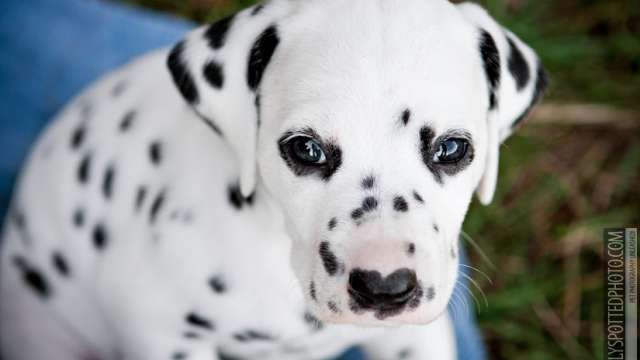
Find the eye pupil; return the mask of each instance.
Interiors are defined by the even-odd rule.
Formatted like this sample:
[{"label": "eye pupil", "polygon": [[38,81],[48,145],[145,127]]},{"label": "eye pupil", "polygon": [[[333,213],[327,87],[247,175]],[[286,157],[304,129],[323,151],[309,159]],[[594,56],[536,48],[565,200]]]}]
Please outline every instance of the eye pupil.
[{"label": "eye pupil", "polygon": [[434,156],[434,160],[439,163],[454,163],[461,160],[466,154],[467,145],[467,141],[463,139],[449,139],[442,142]]},{"label": "eye pupil", "polygon": [[313,139],[306,137],[300,137],[292,140],[292,146],[293,154],[297,160],[303,163],[312,164],[320,164],[324,163],[325,159],[324,153],[319,143]]}]

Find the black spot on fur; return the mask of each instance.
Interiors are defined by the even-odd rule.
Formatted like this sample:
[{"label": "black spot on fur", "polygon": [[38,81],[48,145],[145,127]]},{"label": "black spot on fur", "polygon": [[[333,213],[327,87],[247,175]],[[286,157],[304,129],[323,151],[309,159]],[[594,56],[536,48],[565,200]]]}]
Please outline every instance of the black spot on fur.
[{"label": "black spot on fur", "polygon": [[185,319],[186,323],[194,327],[205,329],[210,331],[214,330],[214,326],[212,322],[208,319],[201,316],[195,313],[191,312],[185,316]]},{"label": "black spot on fur", "polygon": [[408,210],[408,204],[404,197],[400,196],[396,196],[393,200],[393,209],[399,212],[407,212]]},{"label": "black spot on fur", "polygon": [[219,348],[217,354],[219,360],[243,360],[242,358],[234,355],[232,355],[220,349]]},{"label": "black spot on fur", "polygon": [[324,326],[324,325],[320,320],[310,313],[306,312],[304,315],[304,319],[305,323],[309,325],[313,331],[317,331],[321,330]]},{"label": "black spot on fur", "polygon": [[547,73],[539,61],[537,67],[536,83],[533,94],[531,102],[528,106],[522,113],[514,122],[511,126],[512,129],[516,128],[526,117],[529,113],[535,104],[539,102],[544,94],[549,82]]},{"label": "black spot on fur", "polygon": [[434,223],[433,226],[433,228],[436,233],[439,233],[439,229],[438,225]]},{"label": "black spot on fur", "polygon": [[73,216],[73,224],[77,227],[79,228],[83,226],[85,221],[85,215],[83,210],[79,208],[75,210]]},{"label": "black spot on fur", "polygon": [[402,113],[400,119],[402,123],[402,124],[406,126],[409,122],[411,118],[411,112],[409,109],[405,109]]},{"label": "black spot on fur", "polygon": [[246,205],[251,206],[253,203],[254,198],[254,194],[252,194],[246,198],[242,195],[239,184],[240,183],[236,183],[229,185],[227,190],[228,194],[228,199],[229,201],[235,209],[240,210]]},{"label": "black spot on fur", "polygon": [[204,65],[203,70],[203,76],[211,86],[217,89],[221,89],[224,84],[224,77],[222,67],[219,63],[214,60],[210,60]]},{"label": "black spot on fur", "polygon": [[184,352],[179,351],[172,354],[171,359],[174,360],[183,360],[188,358],[187,354]]},{"label": "black spot on fur", "polygon": [[111,96],[114,97],[118,97],[126,90],[127,86],[127,82],[125,81],[120,81],[116,83],[111,90]]},{"label": "black spot on fur", "polygon": [[240,342],[263,341],[273,341],[274,337],[266,333],[255,330],[247,330],[240,333],[235,333],[233,336],[234,339]]},{"label": "black spot on fur", "polygon": [[106,247],[108,240],[107,232],[105,227],[103,226],[105,225],[98,223],[94,228],[92,234],[92,239],[94,247],[98,250],[102,250]]},{"label": "black spot on fur", "polygon": [[509,52],[508,67],[510,72],[515,80],[516,86],[518,91],[521,91],[527,84],[530,78],[530,70],[524,56],[520,50],[509,36],[506,36],[509,47]]},{"label": "black spot on fur", "polygon": [[255,16],[259,14],[264,8],[264,4],[259,4],[255,6],[254,7],[251,12],[251,16]]},{"label": "black spot on fur", "polygon": [[450,249],[450,255],[452,259],[455,259],[456,258],[456,254],[453,244]]},{"label": "black spot on fur", "polygon": [[363,201],[362,206],[362,210],[366,212],[368,212],[372,211],[376,209],[378,205],[378,202],[376,198],[371,196],[367,196]]},{"label": "black spot on fur", "polygon": [[375,178],[373,175],[369,175],[362,180],[362,187],[365,189],[370,189],[374,187],[375,185]]},{"label": "black spot on fur", "polygon": [[113,165],[109,165],[105,172],[102,185],[102,191],[104,196],[107,200],[111,198],[113,191],[113,186],[115,174],[115,169]]},{"label": "black spot on fur", "polygon": [[195,339],[199,339],[200,337],[200,335],[198,333],[189,331],[187,331],[183,333],[183,338],[187,339],[191,339],[191,340]]},{"label": "black spot on fur", "polygon": [[86,133],[86,129],[84,124],[82,124],[75,129],[72,134],[70,144],[72,149],[75,150],[79,149],[82,145],[84,141]]},{"label": "black spot on fur", "polygon": [[420,194],[415,191],[413,191],[413,195],[414,199],[420,203],[424,203],[424,201]]},{"label": "black spot on fur", "polygon": [[407,244],[407,252],[410,256],[414,254],[415,254],[415,244],[412,242]]},{"label": "black spot on fur", "polygon": [[265,70],[279,43],[279,39],[276,27],[273,24],[263,31],[257,38],[252,47],[249,55],[247,71],[247,82],[250,89],[255,91],[259,85]]},{"label": "black spot on fur", "polygon": [[232,24],[235,15],[231,15],[211,24],[208,28],[204,34],[204,36],[208,41],[209,46],[213,49],[219,49],[224,46],[227,37],[228,31]]},{"label": "black spot on fur", "polygon": [[400,351],[399,351],[397,356],[398,360],[404,360],[409,359],[412,354],[412,351],[409,349],[404,349]]},{"label": "black spot on fur", "polygon": [[90,176],[91,160],[91,154],[85,154],[81,160],[77,171],[77,176],[78,180],[81,184],[85,184],[88,183]]},{"label": "black spot on fur", "polygon": [[140,185],[136,193],[135,204],[135,208],[137,212],[142,206],[146,197],[147,191],[146,187],[144,185]]},{"label": "black spot on fur", "polygon": [[159,165],[162,159],[162,143],[159,141],[154,141],[150,144],[149,149],[149,156],[151,161],[153,165]]},{"label": "black spot on fur", "polygon": [[427,300],[429,300],[430,301],[434,299],[436,295],[436,292],[434,286],[429,286],[427,289],[426,296]]},{"label": "black spot on fur", "polygon": [[485,30],[481,30],[481,35],[479,47],[489,88],[489,109],[492,110],[498,106],[497,99],[497,92],[499,87],[501,74],[500,71],[500,55],[493,37]]},{"label": "black spot on fur", "polygon": [[52,263],[54,267],[59,274],[64,277],[69,277],[71,272],[70,268],[66,259],[62,253],[58,252],[54,252],[52,255]]},{"label": "black spot on fur", "polygon": [[334,313],[339,313],[340,311],[340,310],[335,302],[331,301],[330,300],[327,304],[327,307]]},{"label": "black spot on fur", "polygon": [[50,297],[52,292],[49,283],[44,275],[38,270],[30,266],[26,260],[19,256],[13,258],[13,262],[16,267],[22,274],[22,279],[26,286],[34,292],[38,296],[43,299],[46,299]]},{"label": "black spot on fur", "polygon": [[339,267],[338,259],[332,251],[331,251],[329,242],[324,242],[320,243],[319,250],[319,254],[322,260],[325,269],[327,273],[331,276],[333,276],[337,274]]},{"label": "black spot on fur", "polygon": [[317,301],[317,297],[315,285],[315,282],[311,281],[309,287],[309,293],[311,298],[315,301]]},{"label": "black spot on fur", "polygon": [[364,213],[363,209],[359,208],[355,209],[354,209],[351,214],[351,218],[354,220],[359,220],[364,214]]},{"label": "black spot on fur", "polygon": [[149,217],[150,223],[154,223],[156,220],[159,213],[163,206],[165,199],[165,192],[166,191],[162,190],[156,196],[152,204],[150,209],[150,213]]},{"label": "black spot on fur", "polygon": [[136,116],[136,111],[132,110],[126,113],[123,117],[119,125],[119,131],[124,132],[128,131],[131,127],[134,120]]},{"label": "black spot on fur", "polygon": [[208,282],[209,286],[213,292],[218,293],[216,294],[221,294],[227,291],[227,287],[225,283],[221,277],[219,276],[215,276],[211,278],[210,278]]},{"label": "black spot on fur", "polygon": [[421,128],[419,135],[420,137],[420,150],[423,161],[427,167],[433,175],[437,183],[442,184],[443,182],[441,173],[433,166],[431,156],[432,143],[435,136],[434,132],[429,126],[425,126]]},{"label": "black spot on fur", "polygon": [[334,217],[330,219],[327,226],[330,231],[334,230],[337,225],[337,218]]},{"label": "black spot on fur", "polygon": [[168,57],[167,61],[167,65],[170,71],[172,78],[178,89],[187,102],[192,103],[197,103],[199,100],[199,95],[192,76],[182,60],[182,56],[184,49],[184,42],[180,42],[173,48]]}]

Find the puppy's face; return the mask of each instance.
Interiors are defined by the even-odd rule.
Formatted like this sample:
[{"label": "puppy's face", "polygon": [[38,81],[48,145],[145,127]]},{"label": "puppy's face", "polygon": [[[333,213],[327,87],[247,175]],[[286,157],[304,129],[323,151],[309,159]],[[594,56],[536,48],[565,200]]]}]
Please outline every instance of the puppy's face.
[{"label": "puppy's face", "polygon": [[478,30],[463,19],[454,7],[421,1],[385,2],[365,2],[341,2],[339,9],[326,4],[305,7],[294,19],[280,26],[281,44],[262,83],[261,100],[262,125],[259,135],[258,158],[263,181],[283,208],[293,244],[292,262],[313,311],[324,320],[355,324],[424,323],[434,319],[445,309],[457,277],[457,244],[459,231],[472,196],[484,169],[487,137],[488,89],[478,42]]},{"label": "puppy's face", "polygon": [[179,91],[205,122],[227,141],[238,157],[241,191],[248,196],[256,184],[256,164],[265,187],[282,208],[293,245],[291,262],[312,311],[322,320],[342,323],[380,325],[403,323],[426,323],[438,317],[445,309],[457,278],[459,232],[474,190],[484,204],[490,202],[496,183],[499,145],[530,110],[545,89],[546,77],[534,52],[496,22],[481,8],[472,4],[453,5],[444,0],[274,0],[193,32],[170,53],[168,64]]}]

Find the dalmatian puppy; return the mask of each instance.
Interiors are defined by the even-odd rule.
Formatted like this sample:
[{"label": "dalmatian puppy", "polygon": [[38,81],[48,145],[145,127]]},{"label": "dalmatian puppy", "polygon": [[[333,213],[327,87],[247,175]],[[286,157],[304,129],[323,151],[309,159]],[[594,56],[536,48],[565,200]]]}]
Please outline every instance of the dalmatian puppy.
[{"label": "dalmatian puppy", "polygon": [[370,359],[452,359],[457,357],[452,325],[446,310],[458,273],[458,235],[474,191],[485,205],[491,201],[496,184],[499,147],[539,99],[546,84],[545,73],[533,51],[475,4],[455,5],[443,0],[272,0],[193,31],[175,47],[148,54],[99,81],[67,106],[39,139],[21,176],[4,230],[1,256],[0,335],[4,359],[194,359],[328,359],[358,343]]}]

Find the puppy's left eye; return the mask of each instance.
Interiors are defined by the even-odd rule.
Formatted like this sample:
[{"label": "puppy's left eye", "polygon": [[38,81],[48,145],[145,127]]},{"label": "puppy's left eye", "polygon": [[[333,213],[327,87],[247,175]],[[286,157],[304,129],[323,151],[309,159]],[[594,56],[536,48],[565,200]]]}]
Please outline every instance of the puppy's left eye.
[{"label": "puppy's left eye", "polygon": [[307,165],[322,165],[326,163],[326,157],[321,145],[317,141],[312,138],[304,136],[298,136],[289,140],[288,143],[291,148],[291,153],[297,162]]},{"label": "puppy's left eye", "polygon": [[463,159],[466,155],[469,143],[466,139],[458,138],[451,138],[445,140],[441,142],[437,150],[433,156],[433,161],[437,163],[444,164],[450,164],[455,163]]}]

